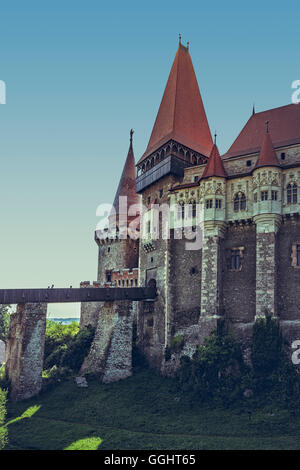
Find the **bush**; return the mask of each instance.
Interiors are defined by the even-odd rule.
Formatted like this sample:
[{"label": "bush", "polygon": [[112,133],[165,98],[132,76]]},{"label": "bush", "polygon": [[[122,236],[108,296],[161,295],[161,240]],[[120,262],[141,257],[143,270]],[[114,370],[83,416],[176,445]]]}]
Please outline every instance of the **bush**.
[{"label": "bush", "polygon": [[184,344],[184,336],[182,335],[178,335],[174,337],[173,337],[171,341],[170,348],[170,352],[173,353],[178,353],[183,350]]},{"label": "bush", "polygon": [[7,392],[3,390],[0,387],[0,450],[4,448],[4,447],[7,442],[7,430],[3,425],[5,420],[6,412],[6,404]]},{"label": "bush", "polygon": [[76,321],[66,325],[48,319],[46,327],[45,347],[44,356],[44,361],[59,347],[64,345],[68,345],[72,340],[79,332],[79,325]]},{"label": "bush", "polygon": [[80,331],[78,324],[74,322],[69,325],[63,325],[59,323],[53,325],[54,321],[50,321],[48,325],[47,321],[46,340],[47,346],[44,357],[44,369],[49,370],[54,366],[66,368],[70,369],[75,372],[79,371],[85,357],[88,353],[94,336],[94,329],[90,325]]},{"label": "bush", "polygon": [[195,399],[205,401],[213,399],[221,401],[226,404],[236,399],[242,395],[242,390],[240,384],[241,375],[245,368],[242,357],[242,353],[239,344],[229,335],[221,331],[220,332],[214,331],[205,341],[203,345],[198,346],[197,350],[192,359],[186,356],[181,357],[181,366],[177,374],[177,379],[180,386],[184,392],[190,393],[193,400]]},{"label": "bush", "polygon": [[91,344],[93,340],[95,330],[89,325],[84,329],[79,331],[77,335],[72,339],[65,350],[63,351],[59,365],[62,367],[67,367],[77,373],[80,369],[82,364],[90,349]]},{"label": "bush", "polygon": [[268,375],[278,368],[283,356],[283,340],[278,322],[268,315],[264,318],[259,318],[255,323],[253,329],[251,352],[251,360],[254,373],[258,375]]}]

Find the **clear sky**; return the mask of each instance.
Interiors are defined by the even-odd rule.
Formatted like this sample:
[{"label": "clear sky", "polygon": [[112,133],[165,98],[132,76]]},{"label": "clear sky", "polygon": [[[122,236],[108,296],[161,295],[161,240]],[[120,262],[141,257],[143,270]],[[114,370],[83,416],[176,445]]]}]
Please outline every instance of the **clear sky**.
[{"label": "clear sky", "polygon": [[[99,203],[112,202],[128,149],[130,127],[134,128],[134,152],[137,160],[145,150],[166,82],[178,45],[178,34],[182,33],[182,42],[190,41],[190,51],[212,133],[217,128],[219,151],[225,152],[250,116],[254,102],[258,111],[291,103],[291,82],[300,78],[300,2],[242,1],[141,1],[63,0],[57,1],[11,0],[0,5],[0,79],[5,81],[7,88],[7,103],[0,106],[1,205],[0,288],[45,287],[54,283],[56,287],[78,286],[80,280],[96,280],[97,262],[97,247],[92,237],[97,223],[96,210]],[[61,316],[72,316],[79,313],[79,305],[49,306],[50,313]]]}]

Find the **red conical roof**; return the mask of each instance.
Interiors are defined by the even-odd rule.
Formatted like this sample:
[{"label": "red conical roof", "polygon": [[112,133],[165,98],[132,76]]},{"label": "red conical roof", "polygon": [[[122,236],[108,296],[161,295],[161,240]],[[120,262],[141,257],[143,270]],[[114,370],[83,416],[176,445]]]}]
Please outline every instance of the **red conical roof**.
[{"label": "red conical roof", "polygon": [[[114,200],[113,206],[114,206],[117,216],[125,212],[120,209],[119,204],[119,198],[122,196],[127,196],[127,210],[131,205],[139,203],[139,197],[136,191],[136,172],[134,155],[132,143],[132,137],[133,131],[131,130],[130,144],[127,157],[124,165],[123,170],[121,177]],[[114,219],[113,216],[111,214],[110,219],[111,223]],[[128,217],[128,219],[132,219],[132,217]]]},{"label": "red conical roof", "polygon": [[201,180],[205,178],[214,177],[221,177],[226,178],[226,173],[224,168],[223,163],[218,150],[218,147],[214,144],[211,151],[210,156],[207,163],[206,164],[204,171],[201,177]]},{"label": "red conical roof", "polygon": [[267,129],[266,133],[265,133],[263,142],[259,156],[255,166],[254,169],[270,166],[276,166],[276,167],[280,166],[273,145],[270,134]]},{"label": "red conical roof", "polygon": [[146,151],[140,160],[140,162],[166,142],[172,139],[208,157],[213,143],[205,111],[199,89],[191,58],[188,49],[180,43],[171,70],[164,93],[156,119]]}]

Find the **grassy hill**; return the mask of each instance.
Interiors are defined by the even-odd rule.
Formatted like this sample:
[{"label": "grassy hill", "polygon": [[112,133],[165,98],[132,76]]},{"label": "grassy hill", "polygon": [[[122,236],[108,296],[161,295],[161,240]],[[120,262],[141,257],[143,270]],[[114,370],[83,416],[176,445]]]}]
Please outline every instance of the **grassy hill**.
[{"label": "grassy hill", "polygon": [[106,449],[114,450],[135,449],[171,449],[300,449],[300,416],[293,417],[285,410],[271,409],[270,404],[264,408],[253,412],[250,419],[247,406],[241,406],[228,410],[200,404],[192,408],[177,391],[172,380],[160,377],[151,371],[143,371],[132,377],[120,382],[111,384],[101,384],[96,380],[90,380],[88,388],[78,388],[73,381],[67,381],[31,400],[9,406],[6,426],[8,428],[9,442],[7,449]]}]

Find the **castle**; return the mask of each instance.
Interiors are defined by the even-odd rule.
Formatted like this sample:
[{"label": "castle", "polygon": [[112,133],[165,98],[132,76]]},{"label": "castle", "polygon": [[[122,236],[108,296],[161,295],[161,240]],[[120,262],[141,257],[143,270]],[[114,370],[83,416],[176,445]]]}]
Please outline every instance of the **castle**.
[{"label": "castle", "polygon": [[[122,215],[118,203],[120,195],[128,197],[128,206],[141,203],[147,209],[136,228],[140,237],[121,237],[117,225],[115,232],[96,232],[95,239],[99,247],[98,276],[96,286],[119,287],[144,286],[151,282],[156,282],[158,297],[153,301],[128,304],[121,316],[117,305],[112,315],[103,304],[84,303],[81,310],[81,325],[100,323],[97,355],[107,364],[119,355],[125,343],[130,348],[132,344],[129,336],[136,327],[136,343],[151,367],[167,372],[172,362],[165,354],[174,337],[180,335],[184,337],[183,353],[190,355],[216,325],[222,320],[248,350],[254,319],[268,313],[278,318],[284,335],[291,341],[300,338],[300,105],[293,104],[252,114],[242,130],[226,153],[220,157],[216,141],[211,134],[189,51],[180,41],[146,151],[135,165],[131,132],[130,147],[114,202],[116,221]],[[177,207],[176,214],[167,222],[170,236],[164,237],[161,211],[158,218],[158,225],[154,223],[155,206]],[[201,247],[187,249],[188,234],[197,234],[201,228]],[[94,360],[92,356],[86,368],[92,368]],[[82,283],[81,287],[87,287],[90,283]],[[128,217],[129,224],[135,217]]]}]

